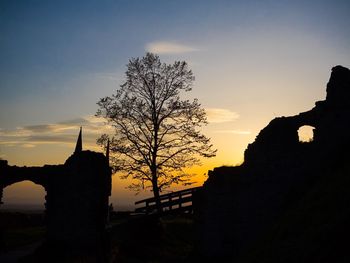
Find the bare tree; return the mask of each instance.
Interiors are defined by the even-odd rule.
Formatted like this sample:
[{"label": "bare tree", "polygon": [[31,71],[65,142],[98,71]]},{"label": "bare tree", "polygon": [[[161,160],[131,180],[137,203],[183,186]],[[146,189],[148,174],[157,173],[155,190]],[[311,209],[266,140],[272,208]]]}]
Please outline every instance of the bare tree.
[{"label": "bare tree", "polygon": [[200,163],[199,157],[214,157],[216,152],[210,143],[210,139],[200,133],[199,128],[207,123],[206,114],[196,98],[192,101],[180,99],[180,91],[190,92],[194,79],[193,72],[189,70],[186,62],[177,61],[172,64],[161,63],[159,56],[148,52],[143,58],[132,58],[127,65],[126,82],[120,86],[116,93],[110,97],[103,98],[98,102],[99,108],[96,115],[104,117],[115,129],[115,134],[112,138],[105,134],[97,140],[100,145],[106,146],[109,139],[110,143],[110,152],[114,154],[113,164],[116,171],[123,171],[121,177],[136,179],[129,187],[136,190],[152,187],[158,211],[162,211],[159,196],[161,191],[173,184],[186,184],[190,182],[190,174],[186,173],[184,169]]}]

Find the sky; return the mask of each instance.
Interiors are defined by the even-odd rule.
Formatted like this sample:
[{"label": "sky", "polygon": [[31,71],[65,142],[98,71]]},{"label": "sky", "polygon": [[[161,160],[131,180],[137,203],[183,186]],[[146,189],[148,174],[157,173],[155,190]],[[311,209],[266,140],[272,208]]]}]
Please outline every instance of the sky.
[{"label": "sky", "polygon": [[[194,167],[196,185],[201,185],[205,180],[207,171],[221,165],[236,165],[243,162],[243,153],[248,144],[253,142],[256,136],[274,117],[294,115],[312,108],[317,100],[325,99],[327,83],[332,67],[336,65],[350,66],[350,1],[289,1],[285,0],[273,1],[210,1],[178,0],[168,1],[142,0],[68,1],[0,0],[0,158],[8,160],[10,165],[28,166],[63,163],[72,154],[79,127],[83,125],[84,149],[100,151],[95,142],[100,133],[114,131],[103,122],[95,117],[98,99],[113,94],[125,79],[126,65],[131,57],[142,57],[147,52],[157,53],[165,63],[172,63],[176,60],[187,61],[196,78],[192,92],[183,95],[184,99],[198,98],[207,113],[209,125],[202,130],[211,140],[218,152],[217,157],[203,161],[203,167]],[[43,203],[44,190],[28,181],[8,187],[4,191],[4,203]],[[137,196],[125,189],[129,182],[120,180],[116,174],[113,178],[113,193],[110,201],[117,207],[130,206],[134,201],[150,194],[146,192]]]}]

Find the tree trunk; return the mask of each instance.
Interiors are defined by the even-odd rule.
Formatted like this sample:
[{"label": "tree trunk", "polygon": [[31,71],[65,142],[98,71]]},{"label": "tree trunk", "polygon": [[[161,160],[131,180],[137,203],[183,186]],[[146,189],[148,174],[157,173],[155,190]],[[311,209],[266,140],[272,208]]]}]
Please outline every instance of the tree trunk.
[{"label": "tree trunk", "polygon": [[158,213],[161,214],[163,210],[162,209],[159,190],[157,179],[156,176],[152,176],[153,178],[152,182],[153,192],[156,204],[156,208]]}]

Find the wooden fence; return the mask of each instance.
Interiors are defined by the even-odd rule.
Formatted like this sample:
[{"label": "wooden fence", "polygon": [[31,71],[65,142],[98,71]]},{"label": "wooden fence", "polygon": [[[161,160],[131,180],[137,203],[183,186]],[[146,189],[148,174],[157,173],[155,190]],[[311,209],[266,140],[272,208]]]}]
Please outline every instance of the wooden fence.
[{"label": "wooden fence", "polygon": [[[196,187],[192,188],[161,195],[160,198],[161,203],[161,207],[164,213],[174,213],[187,212],[191,213],[193,209],[192,206],[193,194],[202,187]],[[149,198],[137,201],[135,204],[136,206],[141,205],[135,209],[135,213],[142,213],[147,215],[157,213],[155,197],[152,198]]]}]

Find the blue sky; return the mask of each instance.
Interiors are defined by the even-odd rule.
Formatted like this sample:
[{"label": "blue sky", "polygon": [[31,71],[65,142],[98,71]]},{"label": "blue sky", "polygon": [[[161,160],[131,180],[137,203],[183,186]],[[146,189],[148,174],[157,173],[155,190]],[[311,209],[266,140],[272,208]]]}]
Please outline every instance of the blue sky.
[{"label": "blue sky", "polygon": [[312,108],[315,101],[325,99],[325,88],[332,67],[339,64],[350,68],[350,1],[190,1],[132,1],[32,1],[0,0],[0,157],[9,160],[10,164],[23,165],[42,165],[46,163],[62,163],[74,149],[74,139],[80,125],[84,125],[86,148],[96,149],[95,140],[100,132],[108,130],[103,123],[91,117],[96,113],[98,99],[112,94],[123,81],[127,63],[130,58],[143,56],[147,50],[158,53],[163,61],[186,60],[194,72],[196,79],[193,91],[186,97],[197,98],[207,110],[210,123],[203,131],[211,138],[218,151],[218,158],[206,162],[202,172],[222,164],[236,164],[243,161],[243,152],[248,143],[252,142],[259,131],[274,117],[285,115],[293,115]]},{"label": "blue sky", "polygon": [[[2,126],[12,127],[31,120],[41,122],[67,117],[72,114],[81,115],[91,108],[83,102],[79,102],[79,95],[90,91],[74,85],[85,85],[78,80],[91,74],[116,73],[122,74],[129,57],[142,56],[148,43],[166,41],[192,46],[200,51],[168,57],[172,59],[196,59],[203,63],[201,68],[216,68],[211,72],[226,66],[220,59],[220,55],[230,60],[241,59],[235,63],[250,63],[255,71],[254,59],[250,59],[260,47],[267,57],[256,58],[262,60],[274,59],[269,48],[278,41],[282,41],[276,56],[285,55],[287,68],[290,53],[303,53],[303,45],[314,42],[325,52],[336,51],[337,55],[344,58],[344,63],[349,57],[348,48],[350,44],[349,14],[350,6],[349,1],[29,1],[10,1],[0,1],[0,28],[1,34],[0,51],[1,104],[6,110],[0,114]],[[44,108],[51,105],[55,106],[55,113],[38,113]],[[306,65],[318,67],[320,57],[313,57],[317,66],[307,61]],[[297,60],[293,66],[303,68],[305,63],[301,58],[300,65]],[[101,96],[109,93],[103,87],[99,87]],[[68,96],[67,107],[63,108],[60,100],[65,100]],[[212,55],[217,58],[216,65],[210,63]],[[315,54],[323,58],[334,54]],[[79,107],[71,106],[74,102],[84,104]],[[93,100],[88,96],[83,94],[82,99]],[[30,117],[31,106],[36,117]],[[236,47],[240,56],[231,51]],[[12,119],[6,119],[7,113],[11,113]],[[294,47],[293,40],[298,41]]]}]

